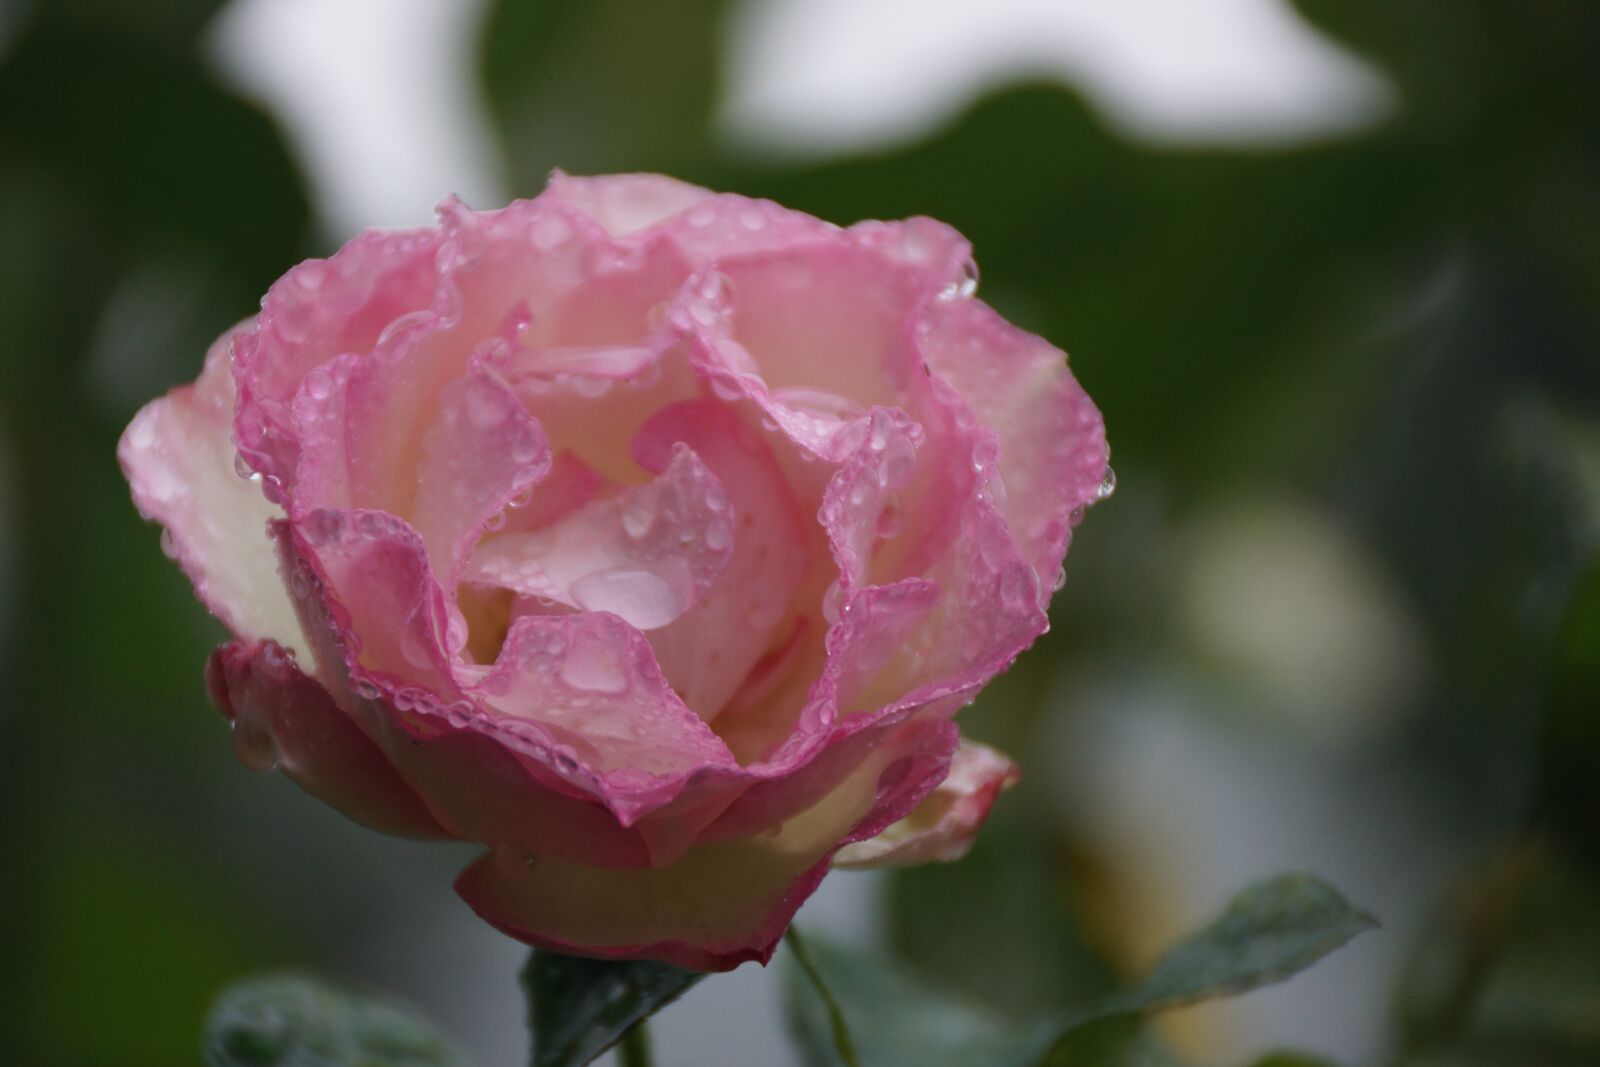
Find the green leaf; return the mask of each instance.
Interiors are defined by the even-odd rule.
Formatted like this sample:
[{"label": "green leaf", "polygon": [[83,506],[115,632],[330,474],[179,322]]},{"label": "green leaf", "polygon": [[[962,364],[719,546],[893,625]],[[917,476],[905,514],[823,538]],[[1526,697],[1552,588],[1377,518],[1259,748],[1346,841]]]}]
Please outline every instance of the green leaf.
[{"label": "green leaf", "polygon": [[809,1067],[838,1067],[830,1008],[817,994],[817,985],[824,982],[854,1040],[862,1067],[941,1067],[980,1063],[994,1067],[1034,1067],[1042,1063],[1153,1065],[1174,1062],[1132,1022],[1136,1016],[1253,989],[1299,972],[1376,923],[1335,890],[1310,876],[1295,873],[1256,883],[1235,897],[1219,918],[1171,950],[1144,981],[1133,988],[1054,1013],[1022,1020],[1005,1016],[994,1007],[951,995],[901,966],[875,956],[812,939],[806,943],[816,982],[796,968],[790,970],[786,993],[789,1024]]},{"label": "green leaf", "polygon": [[1239,994],[1292,976],[1348,942],[1354,936],[1377,925],[1375,918],[1351,905],[1336,889],[1306,874],[1288,874],[1254,884],[1236,895],[1219,918],[1168,952],[1145,980],[1132,990],[1104,998],[1068,1015],[1087,1021],[1122,1014],[1162,1010],[1216,997]]},{"label": "green leaf", "polygon": [[465,1067],[467,1061],[426,1023],[419,1020],[409,1008],[389,998],[332,985],[312,977],[293,973],[254,977],[232,985],[219,997],[206,1023],[203,1060],[208,1067]]},{"label": "green leaf", "polygon": [[629,1030],[677,998],[705,977],[704,973],[653,961],[602,961],[534,949],[521,978],[530,1002],[529,1022],[534,1038],[533,1067],[580,1067],[591,1062],[617,1043]]}]

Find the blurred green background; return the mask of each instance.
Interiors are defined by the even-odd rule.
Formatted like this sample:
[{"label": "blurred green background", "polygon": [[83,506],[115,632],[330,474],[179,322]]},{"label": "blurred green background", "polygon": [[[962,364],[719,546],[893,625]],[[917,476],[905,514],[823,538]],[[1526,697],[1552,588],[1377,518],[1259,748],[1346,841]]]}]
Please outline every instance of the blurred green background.
[{"label": "blurred green background", "polygon": [[[222,637],[132,509],[112,452],[137,406],[196,373],[205,347],[298,258],[327,253],[361,224],[410,224],[452,188],[478,205],[539,190],[547,171],[651,170],[784,203],[839,222],[928,213],[973,239],[988,301],[1062,346],[1105,415],[1121,488],[1079,530],[1050,634],[962,720],[1019,757],[1027,774],[968,861],[889,877],[834,876],[801,923],[894,950],[935,983],[1015,1013],[1093,991],[1134,970],[1248,879],[1291,866],[1329,876],[1386,926],[1289,986],[1165,1023],[1162,1037],[1198,1062],[1227,1063],[1288,1043],[1352,1064],[1600,1063],[1600,6],[1589,0],[1303,0],[1275,11],[1380,88],[1361,110],[1268,130],[1151,129],[1036,59],[995,62],[981,84],[937,58],[896,17],[970,24],[1042,5],[880,4],[874,39],[860,23],[813,27],[840,77],[880,62],[939,105],[893,136],[837,105],[849,143],[804,145],[757,106],[729,124],[730,70],[765,71],[750,43],[775,2],[298,3],[293,0],[0,0],[0,751],[3,755],[0,1055],[7,1063],[138,1066],[197,1062],[200,1019],[219,984],[262,967],[297,964],[406,993],[487,1064],[520,1062],[523,1023],[513,979],[523,951],[475,922],[448,890],[462,851],[390,841],[350,826],[280,780],[243,771],[200,683],[205,653]],[[705,983],[657,1026],[663,1064],[790,1064],[770,977],[748,968]],[[381,151],[334,166],[341,137],[423,162],[408,179]],[[1152,39],[1173,37],[1176,3],[1134,6]],[[1185,18],[1224,23],[1252,5],[1219,2]],[[1238,38],[1229,62],[1256,63],[1258,43]],[[786,6],[824,21],[850,5]],[[1035,43],[1071,27],[1041,20]],[[450,121],[424,120],[442,93]]]}]

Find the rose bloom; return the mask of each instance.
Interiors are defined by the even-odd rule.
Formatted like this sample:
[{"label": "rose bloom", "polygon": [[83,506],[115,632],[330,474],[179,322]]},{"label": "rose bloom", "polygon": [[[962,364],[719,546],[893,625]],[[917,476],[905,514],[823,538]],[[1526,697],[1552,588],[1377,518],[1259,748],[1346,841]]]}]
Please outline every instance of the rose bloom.
[{"label": "rose bloom", "polygon": [[515,938],[560,951],[720,970],[770,955],[795,911],[832,866],[907,863],[961,856],[1016,767],[998,752],[962,741],[951,717],[1042,633],[1074,524],[1105,489],[1107,450],[1101,417],[1053,346],[1008,324],[977,298],[968,243],[931,219],[838,227],[769,202],[713,193],[652,174],[580,179],[557,173],[541,196],[483,213],[448,200],[435,228],[360,234],[329,259],[302,262],[271,287],[258,313],[215,343],[198,380],[146,406],[127,429],[118,452],[140,511],[165,526],[164,544],[235,639],[213,653],[206,678],[245,765],[276,769],[358,822],[396,835],[470,840],[485,847],[455,888],[482,917]]}]

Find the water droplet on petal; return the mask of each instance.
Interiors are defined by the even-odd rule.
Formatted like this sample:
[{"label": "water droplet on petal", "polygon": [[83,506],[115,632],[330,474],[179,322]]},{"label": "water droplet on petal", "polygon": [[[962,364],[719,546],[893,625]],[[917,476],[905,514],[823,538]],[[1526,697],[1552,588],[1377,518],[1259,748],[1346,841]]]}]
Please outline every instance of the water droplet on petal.
[{"label": "water droplet on petal", "polygon": [[881,539],[890,539],[898,535],[901,528],[901,511],[895,503],[891,502],[884,506],[877,519],[876,530],[877,536]]},{"label": "water droplet on petal", "polygon": [[328,371],[323,368],[318,368],[307,375],[303,382],[303,386],[306,392],[313,400],[322,401],[326,400],[332,395],[334,388],[334,382]]},{"label": "water droplet on petal", "polygon": [[837,624],[840,620],[842,614],[840,608],[842,596],[842,588],[839,581],[835,580],[829,586],[822,599],[821,610],[826,621],[831,625]]},{"label": "water droplet on petal", "polygon": [[560,215],[552,213],[544,215],[532,226],[531,241],[534,247],[542,251],[549,251],[566,242],[572,233],[570,225]]},{"label": "water droplet on petal", "polygon": [[655,500],[652,495],[645,493],[634,493],[627,498],[622,509],[621,521],[625,533],[634,540],[639,540],[645,537],[654,526],[657,516]]},{"label": "water droplet on petal", "polygon": [[618,566],[586,574],[571,585],[571,595],[577,606],[586,611],[613,613],[639,629],[653,629],[665,625],[680,616],[687,607],[686,599],[673,584],[654,572],[627,566]]},{"label": "water droplet on petal", "polygon": [[499,397],[488,387],[473,387],[468,390],[466,398],[466,409],[468,417],[474,426],[481,430],[490,430],[500,425],[507,415]]},{"label": "water droplet on petal", "polygon": [[1113,495],[1117,486],[1117,480],[1115,472],[1111,466],[1107,465],[1102,479],[1096,489],[1094,498],[1095,502],[1103,501]]},{"label": "water droplet on petal", "polygon": [[945,301],[970,298],[976,293],[979,281],[979,272],[976,264],[970,257],[962,263],[962,277],[947,284],[939,291],[938,298]]},{"label": "water droplet on petal", "polygon": [[627,693],[630,684],[626,665],[622,660],[623,649],[614,647],[610,642],[596,638],[588,638],[571,646],[562,662],[560,676],[567,685],[584,693]]},{"label": "water droplet on petal", "polygon": [[263,772],[273,770],[278,766],[281,756],[276,739],[267,723],[254,715],[242,715],[234,721],[233,736],[235,752],[241,764],[252,771]]}]

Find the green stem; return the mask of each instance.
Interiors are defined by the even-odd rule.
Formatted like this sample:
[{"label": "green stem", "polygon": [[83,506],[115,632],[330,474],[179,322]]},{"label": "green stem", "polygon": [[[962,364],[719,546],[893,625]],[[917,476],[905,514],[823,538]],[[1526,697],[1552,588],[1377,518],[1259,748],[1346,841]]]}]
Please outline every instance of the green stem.
[{"label": "green stem", "polygon": [[618,1045],[620,1063],[621,1067],[653,1067],[653,1058],[647,1024],[645,1020],[641,1020],[625,1032]]},{"label": "green stem", "polygon": [[859,1059],[843,1012],[812,961],[797,930],[792,925],[785,934],[785,940],[802,970],[825,1005],[829,1017],[835,1049],[845,1067],[861,1067]]}]

